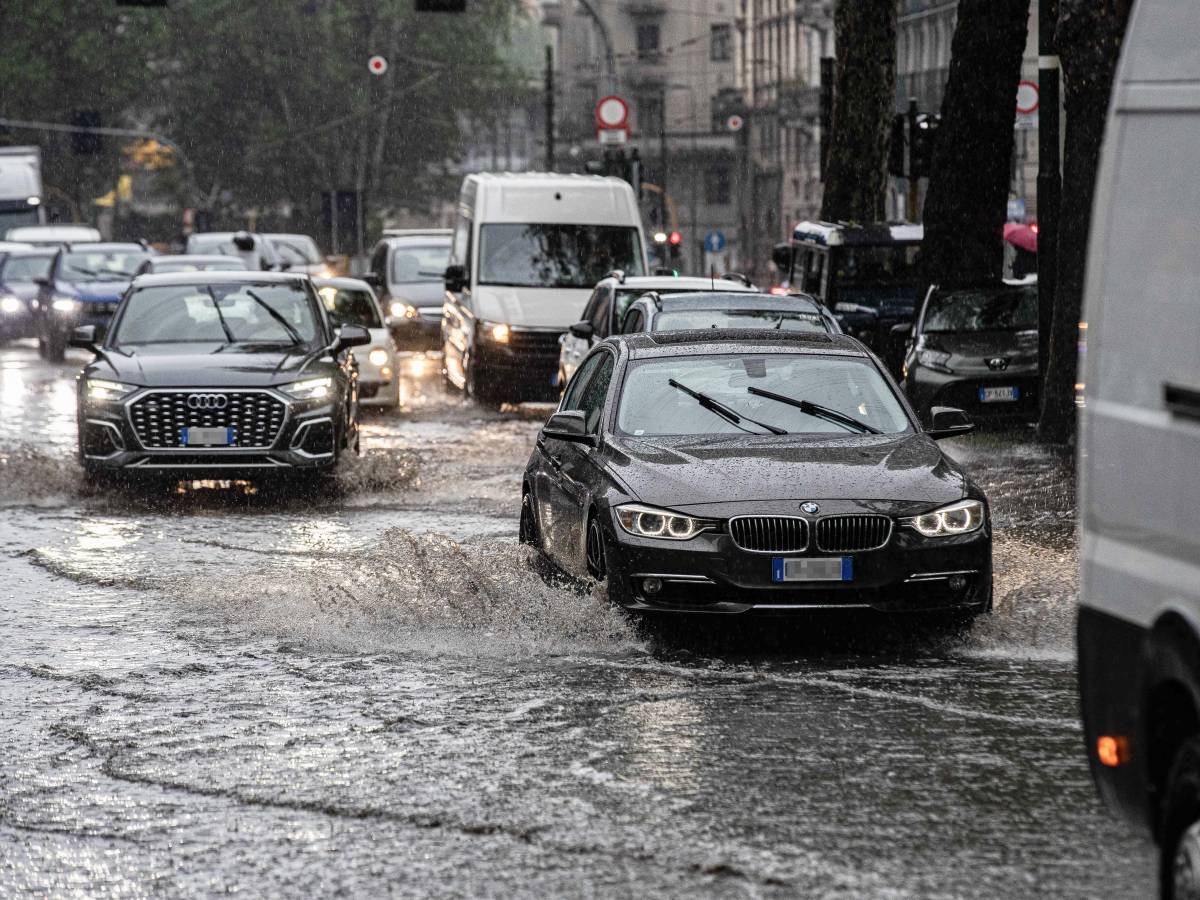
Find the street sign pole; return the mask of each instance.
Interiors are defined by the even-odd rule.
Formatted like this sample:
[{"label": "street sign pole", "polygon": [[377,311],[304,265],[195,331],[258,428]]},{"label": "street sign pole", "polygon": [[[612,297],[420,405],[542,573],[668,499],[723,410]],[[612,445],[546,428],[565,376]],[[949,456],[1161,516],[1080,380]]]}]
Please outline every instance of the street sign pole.
[{"label": "street sign pole", "polygon": [[1039,383],[1043,400],[1056,291],[1057,261],[1057,238],[1061,190],[1059,135],[1059,61],[1054,43],[1054,33],[1057,23],[1057,0],[1039,0],[1039,109],[1037,199],[1038,249],[1038,361]]}]

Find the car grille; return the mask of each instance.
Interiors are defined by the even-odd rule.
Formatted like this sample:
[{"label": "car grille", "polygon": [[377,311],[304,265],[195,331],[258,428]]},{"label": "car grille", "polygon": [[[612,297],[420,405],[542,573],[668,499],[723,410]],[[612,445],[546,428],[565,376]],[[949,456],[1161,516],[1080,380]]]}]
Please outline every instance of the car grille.
[{"label": "car grille", "polygon": [[893,521],[887,516],[869,514],[828,516],[818,520],[816,524],[816,544],[819,550],[827,552],[850,552],[876,549],[886,544],[890,536]]},{"label": "car grille", "polygon": [[730,534],[735,544],[741,549],[756,552],[794,552],[804,550],[808,543],[808,522],[801,518],[777,516],[745,516],[731,519],[729,523]]},{"label": "car grille", "polygon": [[[162,449],[183,447],[181,429],[185,427],[228,427],[234,430],[233,448],[268,448],[273,445],[285,421],[287,409],[284,403],[267,393],[256,391],[174,391],[149,393],[129,405],[130,421],[141,444],[148,449]],[[223,397],[225,405],[221,408],[190,408],[188,400],[196,395],[208,398]],[[222,401],[205,400],[209,403],[218,403]]]},{"label": "car grille", "polygon": [[509,342],[508,346],[514,354],[557,362],[559,357],[561,332],[555,331],[527,331],[514,328],[510,332]]}]

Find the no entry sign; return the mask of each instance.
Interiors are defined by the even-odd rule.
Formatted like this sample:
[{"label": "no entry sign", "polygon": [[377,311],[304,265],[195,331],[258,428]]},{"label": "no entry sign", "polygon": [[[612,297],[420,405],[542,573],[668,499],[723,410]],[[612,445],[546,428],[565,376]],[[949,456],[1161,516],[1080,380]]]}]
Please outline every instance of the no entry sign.
[{"label": "no entry sign", "polygon": [[378,55],[374,55],[369,58],[368,63],[368,68],[371,74],[379,76],[384,74],[387,70],[388,66],[387,60],[382,56]]},{"label": "no entry sign", "polygon": [[1031,115],[1038,110],[1039,102],[1039,89],[1036,83],[1026,80],[1021,80],[1018,85],[1017,91],[1016,108],[1017,113],[1021,115]]}]

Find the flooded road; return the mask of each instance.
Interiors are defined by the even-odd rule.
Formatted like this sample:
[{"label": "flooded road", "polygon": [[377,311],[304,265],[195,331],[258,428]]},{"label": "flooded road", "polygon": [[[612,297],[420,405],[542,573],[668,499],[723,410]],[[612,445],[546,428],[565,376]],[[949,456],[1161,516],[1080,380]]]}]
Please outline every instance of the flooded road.
[{"label": "flooded road", "polygon": [[991,495],[996,534],[996,613],[961,635],[828,621],[696,636],[642,634],[600,597],[576,586],[547,584],[515,539],[521,472],[545,408],[490,414],[444,393],[434,362],[410,359],[402,413],[367,416],[362,456],[321,496],[296,499],[234,485],[129,494],[90,492],[74,464],[73,375],[82,357],[50,367],[28,347],[0,348],[0,701],[0,896],[291,895],[437,896],[1144,897],[1153,881],[1153,856],[1099,810],[1081,749],[1072,648],[1076,576],[1072,479],[1064,460],[1018,438],[983,434],[947,444]]}]

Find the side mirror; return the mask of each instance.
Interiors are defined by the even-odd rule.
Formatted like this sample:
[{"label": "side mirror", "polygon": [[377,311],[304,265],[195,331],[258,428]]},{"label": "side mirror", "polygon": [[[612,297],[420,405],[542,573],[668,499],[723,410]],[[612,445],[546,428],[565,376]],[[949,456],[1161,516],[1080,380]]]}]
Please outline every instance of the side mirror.
[{"label": "side mirror", "polygon": [[780,243],[773,246],[771,257],[774,264],[780,271],[786,274],[790,272],[792,261],[792,249],[790,243]]},{"label": "side mirror", "polygon": [[339,329],[335,345],[335,352],[340,352],[348,348],[370,344],[372,339],[368,329],[360,325],[344,325]]},{"label": "side mirror", "polygon": [[467,275],[465,266],[458,264],[453,264],[446,267],[443,275],[443,279],[446,290],[452,292],[456,292],[460,291],[465,287],[467,280]]},{"label": "side mirror", "polygon": [[961,409],[947,407],[931,407],[931,424],[926,430],[927,434],[935,440],[950,437],[964,435],[973,431],[975,426]]},{"label": "side mirror", "polygon": [[911,323],[897,323],[891,327],[890,332],[892,336],[897,338],[906,337],[911,333],[913,327]]},{"label": "side mirror", "polygon": [[588,321],[581,321],[574,324],[569,327],[569,333],[574,337],[583,340],[590,340],[594,333],[594,327],[592,323]]},{"label": "side mirror", "polygon": [[553,414],[543,428],[541,433],[544,438],[591,445],[595,446],[597,442],[597,436],[587,433],[585,414],[581,411],[573,410]]},{"label": "side mirror", "polygon": [[68,341],[68,345],[72,347],[97,352],[97,344],[98,338],[96,326],[88,325],[75,327]]}]

